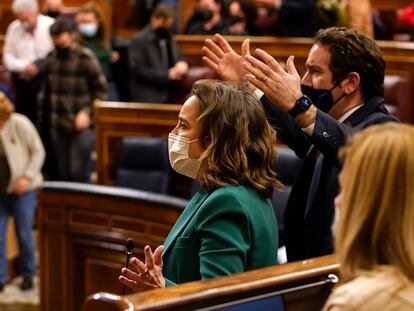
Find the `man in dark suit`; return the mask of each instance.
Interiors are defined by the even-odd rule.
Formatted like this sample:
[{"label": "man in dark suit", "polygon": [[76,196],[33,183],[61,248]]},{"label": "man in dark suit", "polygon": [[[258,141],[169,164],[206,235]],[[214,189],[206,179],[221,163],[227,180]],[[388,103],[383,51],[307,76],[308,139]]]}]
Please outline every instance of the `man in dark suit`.
[{"label": "man in dark suit", "polygon": [[242,55],[237,55],[224,38],[216,35],[214,43],[211,39],[206,41],[204,61],[226,79],[239,80],[245,78],[256,87],[269,119],[276,129],[280,140],[294,150],[304,161],[293,187],[286,207],[285,220],[286,249],[289,262],[333,253],[331,226],[334,214],[334,199],[338,193],[338,176],[340,169],[338,158],[338,151],[352,133],[373,124],[399,120],[389,114],[384,105],[383,87],[385,63],[378,47],[374,41],[356,30],[341,28],[328,28],[318,32],[315,37],[315,42],[308,55],[305,74],[301,79],[295,68],[292,55],[287,62],[287,72],[268,54],[261,50],[256,50],[257,59],[249,55],[249,41],[242,42]]},{"label": "man in dark suit", "polygon": [[286,37],[312,37],[318,29],[318,17],[316,5],[316,0],[254,0],[256,6],[267,9],[270,15],[275,12],[277,16],[275,25],[273,25],[271,34]]},{"label": "man in dark suit", "polygon": [[133,101],[146,102],[159,102],[157,103],[169,102],[169,96],[170,87],[174,85],[174,81],[182,80],[187,73],[189,67],[172,36],[172,28],[174,24],[174,12],[172,8],[164,4],[159,4],[155,9],[151,17],[150,24],[133,37],[129,49],[129,62],[131,73],[131,96]]}]

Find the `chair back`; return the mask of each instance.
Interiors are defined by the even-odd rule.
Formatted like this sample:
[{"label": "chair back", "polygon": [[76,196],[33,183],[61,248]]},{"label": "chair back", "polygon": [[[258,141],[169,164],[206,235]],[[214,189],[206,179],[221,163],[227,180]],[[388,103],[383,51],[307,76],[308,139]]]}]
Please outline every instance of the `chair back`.
[{"label": "chair back", "polygon": [[169,193],[170,187],[171,171],[168,154],[168,149],[166,141],[158,137],[125,137],[122,141],[122,149],[117,174],[117,185],[119,186],[165,194]]}]

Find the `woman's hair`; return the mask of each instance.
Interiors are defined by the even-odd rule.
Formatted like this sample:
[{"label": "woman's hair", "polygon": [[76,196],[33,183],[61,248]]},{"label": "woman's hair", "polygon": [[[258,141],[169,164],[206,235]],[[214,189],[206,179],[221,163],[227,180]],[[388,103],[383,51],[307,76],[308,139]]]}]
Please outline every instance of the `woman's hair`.
[{"label": "woman's hair", "polygon": [[341,152],[341,157],[345,160],[343,170],[340,177],[341,189],[341,194],[339,198],[340,210],[340,218],[336,233],[336,247],[341,267],[341,271],[346,279],[350,279],[356,276],[362,271],[372,270],[381,265],[391,265],[396,267],[412,281],[414,281],[414,126],[395,123],[387,123],[382,125],[375,125],[355,135]]},{"label": "woman's hair", "polygon": [[15,110],[13,104],[12,104],[4,93],[0,91],[0,119],[3,120],[7,120],[14,111]]},{"label": "woman's hair", "polygon": [[[97,21],[97,29],[98,27],[97,35],[99,39],[99,44],[101,48],[110,48],[110,35],[108,26],[106,21],[101,7],[96,3],[92,1],[89,1],[80,7],[78,14],[87,13],[95,14],[94,15]],[[78,39],[81,44],[85,44],[86,39],[79,33],[78,35]]]},{"label": "woman's hair", "polygon": [[223,81],[209,80],[200,80],[193,84],[192,93],[198,98],[200,105],[200,115],[198,119],[201,125],[200,141],[206,149],[202,156],[201,175],[200,183],[210,191],[226,185],[248,185],[267,198],[271,197],[275,186],[279,186],[275,171],[277,155],[276,150],[276,135],[267,120],[263,108],[256,96],[247,90],[246,86]]}]

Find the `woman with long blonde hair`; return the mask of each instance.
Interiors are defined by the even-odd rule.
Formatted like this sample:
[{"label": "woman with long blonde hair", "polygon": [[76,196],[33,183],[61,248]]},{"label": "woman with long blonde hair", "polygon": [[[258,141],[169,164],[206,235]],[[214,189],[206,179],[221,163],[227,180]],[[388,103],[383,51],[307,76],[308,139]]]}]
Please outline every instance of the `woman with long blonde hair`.
[{"label": "woman with long blonde hair", "polygon": [[335,229],[336,249],[342,275],[347,283],[337,288],[328,300],[324,310],[334,311],[339,310],[414,310],[414,126],[395,123],[384,123],[386,124],[373,126],[355,135],[342,152],[344,164],[340,177],[341,190],[336,200],[336,208],[339,215],[339,222]]}]

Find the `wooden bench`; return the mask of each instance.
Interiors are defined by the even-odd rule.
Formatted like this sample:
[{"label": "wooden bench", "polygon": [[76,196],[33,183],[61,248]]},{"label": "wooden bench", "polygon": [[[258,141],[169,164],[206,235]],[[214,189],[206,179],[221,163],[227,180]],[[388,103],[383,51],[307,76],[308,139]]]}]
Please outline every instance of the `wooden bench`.
[{"label": "wooden bench", "polygon": [[236,310],[241,307],[246,307],[242,310],[281,310],[291,311],[306,310],[320,310],[337,279],[338,267],[334,257],[331,255],[303,261],[273,266],[225,277],[202,281],[188,283],[173,287],[148,291],[131,295],[123,296],[114,295],[109,293],[96,293],[88,297],[83,306],[82,311],[166,310],[227,310],[226,307],[232,307]]},{"label": "wooden bench", "polygon": [[125,240],[133,237],[135,246],[134,255],[143,258],[143,248],[147,243],[153,247],[161,245],[188,201],[172,197],[122,188],[63,182],[46,182],[40,194],[37,216],[37,223],[39,234],[41,301],[40,311],[78,311],[86,297],[92,293],[105,290],[120,294],[122,289],[117,277],[125,261]]}]

